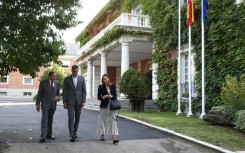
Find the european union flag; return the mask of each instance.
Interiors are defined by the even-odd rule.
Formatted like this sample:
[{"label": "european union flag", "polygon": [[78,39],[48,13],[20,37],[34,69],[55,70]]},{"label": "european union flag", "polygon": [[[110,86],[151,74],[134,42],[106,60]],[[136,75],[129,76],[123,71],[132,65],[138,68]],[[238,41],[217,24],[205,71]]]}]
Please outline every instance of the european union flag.
[{"label": "european union flag", "polygon": [[202,12],[203,10],[203,17],[202,18],[204,23],[206,21],[207,17],[208,4],[208,0],[203,0],[202,2],[203,8]]}]

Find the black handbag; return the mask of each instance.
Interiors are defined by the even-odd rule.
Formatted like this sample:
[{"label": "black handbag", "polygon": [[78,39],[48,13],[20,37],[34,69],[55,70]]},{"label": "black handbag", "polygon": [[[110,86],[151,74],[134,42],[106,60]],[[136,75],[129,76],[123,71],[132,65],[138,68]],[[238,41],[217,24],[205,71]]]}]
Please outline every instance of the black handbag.
[{"label": "black handbag", "polygon": [[121,109],[121,105],[119,101],[116,99],[112,100],[110,100],[110,110],[114,110],[112,111],[116,110],[120,110]]}]

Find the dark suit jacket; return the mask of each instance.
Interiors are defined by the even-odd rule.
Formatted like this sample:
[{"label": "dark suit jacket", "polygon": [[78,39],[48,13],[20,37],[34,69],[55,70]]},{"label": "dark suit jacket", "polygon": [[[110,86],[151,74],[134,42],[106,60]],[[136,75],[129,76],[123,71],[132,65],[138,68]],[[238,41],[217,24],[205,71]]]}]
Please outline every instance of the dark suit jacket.
[{"label": "dark suit jacket", "polygon": [[75,89],[75,84],[74,86],[72,75],[69,76],[68,76],[64,79],[63,90],[63,103],[67,103],[71,105],[75,105],[76,100],[79,105],[82,103],[80,102],[86,102],[86,89],[85,80],[83,76],[79,75],[77,77],[77,85]]},{"label": "dark suit jacket", "polygon": [[[107,100],[107,98],[103,100],[102,98],[103,96],[108,94],[106,87],[106,86],[101,84],[100,86],[99,84],[97,98],[101,101],[100,106],[102,108],[107,108],[109,100],[108,98]],[[113,100],[117,98],[116,86],[113,84],[110,86],[110,93],[112,96],[111,100],[112,99]]]},{"label": "dark suit jacket", "polygon": [[49,109],[51,106],[52,105],[54,112],[56,109],[56,107],[57,103],[52,101],[52,98],[55,96],[59,96],[59,84],[56,80],[54,83],[54,91],[52,95],[52,90],[50,85],[49,78],[48,80],[44,80],[40,82],[39,88],[36,100],[36,105],[40,105],[41,102],[41,109],[45,110],[49,110]]}]

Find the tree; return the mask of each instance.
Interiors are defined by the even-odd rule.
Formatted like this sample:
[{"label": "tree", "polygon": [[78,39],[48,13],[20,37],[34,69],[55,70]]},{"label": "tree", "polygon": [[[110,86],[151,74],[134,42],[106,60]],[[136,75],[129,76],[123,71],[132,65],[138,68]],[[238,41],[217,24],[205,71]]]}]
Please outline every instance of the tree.
[{"label": "tree", "polygon": [[65,72],[62,67],[59,66],[55,64],[56,65],[50,66],[52,67],[47,67],[44,72],[45,73],[41,76],[41,80],[45,80],[48,79],[48,74],[51,70],[52,71],[56,72],[56,78],[59,83],[60,81],[60,88],[64,87],[63,86],[63,84],[64,78],[69,74]]},{"label": "tree", "polygon": [[123,74],[119,83],[120,87],[120,92],[126,95],[130,100],[130,110],[139,112],[144,111],[144,102],[145,100],[148,96],[148,90],[146,82],[142,78],[142,77],[141,73],[130,68]]},{"label": "tree", "polygon": [[60,32],[69,28],[73,27],[81,21],[76,21],[77,11],[80,6],[80,0],[71,0],[67,1],[59,0],[4,0],[0,2],[0,50],[0,75],[6,75],[13,71],[19,71],[23,74],[28,74],[35,78],[36,72],[39,71],[39,67],[47,65],[49,62],[53,61],[59,64],[58,57],[66,52],[63,46],[63,42],[60,35]]}]

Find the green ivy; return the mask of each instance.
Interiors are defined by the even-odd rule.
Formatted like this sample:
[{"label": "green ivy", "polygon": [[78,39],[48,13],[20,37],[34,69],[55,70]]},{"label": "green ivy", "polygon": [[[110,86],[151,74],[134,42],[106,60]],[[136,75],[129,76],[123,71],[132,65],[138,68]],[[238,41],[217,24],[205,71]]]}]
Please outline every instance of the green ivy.
[{"label": "green ivy", "polygon": [[[123,13],[128,12],[130,12],[132,8],[134,8],[138,5],[140,4],[140,0],[110,0],[101,10],[93,19],[85,28],[76,38],[76,42],[80,42],[80,47],[82,47],[84,45],[94,36],[102,30],[118,17]],[[110,19],[107,19],[109,13],[109,11],[112,16],[111,15]],[[97,33],[94,33],[94,29],[99,29],[97,32]],[[109,20],[109,22],[105,23],[106,20]]]},{"label": "green ivy", "polygon": [[[225,81],[225,77],[228,73],[233,76],[240,76],[245,70],[245,19],[243,16],[245,12],[245,4],[244,2],[236,6],[234,0],[225,0],[221,3],[217,0],[210,0],[209,3],[208,18],[205,24],[205,81],[206,109],[209,109],[213,106],[217,106],[222,104],[220,96],[221,86]],[[169,57],[170,50],[176,50],[178,39],[178,4],[174,1],[167,1],[155,0],[151,1],[143,0],[143,6],[145,13],[151,16],[151,23],[154,29],[153,38],[155,45],[155,52],[153,56],[153,61],[158,63],[159,66],[157,72],[157,79],[159,87],[158,104],[163,108],[169,110],[175,110],[173,103],[177,104],[177,64],[176,60]],[[196,81],[199,96],[201,96],[201,49],[201,23],[200,19],[201,13],[201,7],[200,0],[194,1],[195,13],[195,21],[192,27],[192,44],[194,48],[196,72],[195,83]],[[183,5],[181,12],[181,43],[183,44],[188,42],[188,29],[186,25],[186,5]]]},{"label": "green ivy", "polygon": [[235,115],[235,126],[236,124],[235,128],[245,133],[245,110],[242,110],[238,111]]},{"label": "green ivy", "polygon": [[139,30],[140,31],[135,31],[124,29],[118,26],[117,26],[113,28],[109,31],[105,33],[103,37],[102,37],[96,41],[91,45],[91,49],[85,53],[84,52],[80,58],[80,60],[81,60],[93,53],[99,48],[104,47],[109,44],[113,41],[114,41],[118,39],[124,34],[135,35],[133,36],[138,35],[143,35],[141,34],[147,35],[151,35],[148,33],[146,33]]},{"label": "green ivy", "polygon": [[[205,24],[205,81],[206,109],[209,110],[213,106],[223,105],[220,95],[222,85],[225,81],[225,76],[228,74],[237,77],[245,72],[245,20],[244,16],[245,12],[245,2],[236,5],[234,0],[224,0],[221,2],[218,0],[209,0],[208,18]],[[177,102],[177,57],[172,57],[173,54],[177,54],[176,49],[178,45],[178,0],[150,0],[121,0],[119,5],[114,4],[113,8],[117,6],[115,18],[119,16],[123,12],[128,12],[139,4],[142,4],[143,14],[147,14],[151,16],[151,24],[154,29],[152,37],[155,45],[155,51],[152,57],[153,62],[158,63],[157,76],[157,80],[159,87],[157,103],[163,108],[167,110],[176,110]],[[201,99],[201,63],[201,23],[200,19],[201,15],[201,7],[200,0],[195,0],[194,3],[195,17],[195,21],[192,27],[192,43],[194,50],[194,58],[196,69],[195,81],[199,95],[197,99]],[[84,54],[90,54],[97,48],[106,45],[120,37],[120,35],[127,32],[122,29],[117,28],[109,32],[92,46],[95,48]],[[188,29],[186,25],[186,5],[183,5],[181,12],[181,41],[182,45],[188,43]],[[88,28],[83,31],[86,34],[79,34],[80,38],[76,41],[82,41],[82,45],[91,39],[91,32]],[[91,30],[99,22],[104,22],[104,20],[96,20],[98,21],[94,21],[89,25]],[[110,3],[117,1],[118,0],[111,0]],[[102,13],[100,18],[106,15]]]},{"label": "green ivy", "polygon": [[[225,76],[230,75],[239,78],[239,76],[245,72],[245,20],[244,16],[245,12],[245,4],[244,2],[240,4],[236,5],[234,0],[223,0],[221,4],[219,0],[210,0],[209,4],[208,17],[207,21],[205,24],[205,91],[206,97],[207,109],[209,109],[213,106],[223,105],[221,98],[221,88],[225,81]],[[201,42],[201,38],[200,34],[201,29],[200,20],[198,21],[192,29],[195,29],[193,33],[194,35],[193,44],[195,48],[195,62],[197,74],[195,80],[197,84],[199,95],[201,95]],[[195,13],[198,15],[201,13],[199,8]]]},{"label": "green ivy", "polygon": [[176,2],[170,1],[155,0],[151,1],[145,0],[143,2],[143,8],[144,14],[147,14],[151,16],[151,25],[153,26],[154,32],[152,37],[155,43],[155,51],[151,59],[158,64],[157,73],[157,81],[159,86],[157,103],[162,109],[167,110],[176,110],[177,106],[177,82],[176,84],[177,76],[177,62],[176,58],[172,58],[171,55],[175,53],[176,48],[178,40],[178,25],[177,20],[178,22],[177,6]]}]

